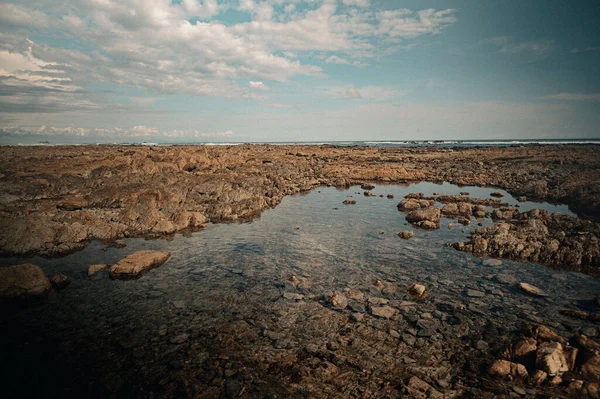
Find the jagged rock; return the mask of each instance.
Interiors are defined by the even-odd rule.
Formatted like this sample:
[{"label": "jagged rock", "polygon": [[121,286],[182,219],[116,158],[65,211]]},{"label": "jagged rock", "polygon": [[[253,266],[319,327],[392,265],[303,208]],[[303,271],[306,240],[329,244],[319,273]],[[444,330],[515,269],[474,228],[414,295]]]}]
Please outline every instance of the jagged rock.
[{"label": "jagged rock", "polygon": [[415,283],[410,286],[408,290],[409,294],[413,296],[414,297],[422,297],[425,293],[426,289],[423,285],[416,283]]},{"label": "jagged rock", "polygon": [[51,284],[58,290],[61,290],[66,288],[71,282],[69,278],[63,274],[58,273],[53,275],[50,279]]},{"label": "jagged rock", "polygon": [[525,378],[529,375],[524,365],[516,363],[511,362],[506,360],[495,360],[491,365],[489,369],[489,374],[493,376],[498,376],[504,378],[510,377],[517,378]]},{"label": "jagged rock", "polygon": [[547,380],[548,376],[548,374],[544,371],[540,370],[536,370],[534,374],[531,378],[532,384],[535,386],[541,386]]},{"label": "jagged rock", "polygon": [[565,372],[569,371],[569,366],[563,352],[563,348],[561,344],[556,342],[545,342],[538,347],[536,355],[536,367],[548,373],[550,376],[561,375]]},{"label": "jagged rock", "polygon": [[163,251],[141,250],[143,251],[138,251],[126,257],[109,268],[111,278],[116,279],[131,279],[136,278],[153,268],[161,265],[167,261],[171,255],[171,252]]},{"label": "jagged rock", "polygon": [[41,297],[47,294],[51,289],[51,283],[38,266],[31,264],[22,264],[20,265],[5,267],[0,267],[0,298],[20,298]]},{"label": "jagged rock", "polygon": [[549,296],[546,292],[539,288],[529,284],[521,282],[520,284],[519,282],[519,287],[523,292],[536,296],[543,297],[547,297]]},{"label": "jagged rock", "polygon": [[330,296],[329,301],[330,305],[334,308],[339,309],[343,309],[347,307],[348,303],[348,301],[345,295],[339,292],[335,292]]}]

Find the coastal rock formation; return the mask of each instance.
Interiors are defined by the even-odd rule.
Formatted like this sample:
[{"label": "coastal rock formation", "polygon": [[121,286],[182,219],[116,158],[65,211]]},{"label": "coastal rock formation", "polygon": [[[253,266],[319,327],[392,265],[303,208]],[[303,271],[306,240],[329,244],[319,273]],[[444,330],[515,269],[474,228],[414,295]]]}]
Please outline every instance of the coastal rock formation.
[{"label": "coastal rock formation", "polygon": [[520,261],[528,261],[593,274],[600,272],[600,225],[587,220],[579,219],[557,213],[551,214],[543,210],[536,209],[521,213],[510,210],[508,215],[504,213],[498,213],[496,220],[502,220],[491,226],[471,231],[469,241],[450,244],[455,248],[462,251],[471,252],[477,256],[489,256],[512,259]]},{"label": "coastal rock formation", "polygon": [[171,255],[171,252],[163,251],[141,250],[143,251],[138,251],[126,257],[114,265],[109,268],[110,277],[114,279],[131,279],[136,278],[153,268],[161,265],[167,261]]},{"label": "coastal rock formation", "polygon": [[[422,181],[447,182],[463,185],[494,186],[529,199],[568,203],[576,212],[600,218],[600,149],[596,146],[544,146],[455,148],[431,147],[407,148],[362,148],[358,147],[241,145],[237,146],[105,146],[1,147],[0,155],[0,253],[5,255],[31,253],[51,256],[64,254],[82,249],[92,240],[112,241],[127,237],[163,236],[182,231],[199,229],[207,224],[253,218],[266,209],[277,205],[284,196],[309,190],[319,185],[344,186],[374,182],[405,183]],[[434,197],[441,204],[465,202],[472,205],[471,213],[476,217],[485,217],[486,210],[476,205],[499,207],[500,199],[477,200],[459,195]],[[409,198],[417,200],[406,207],[427,207],[433,204],[422,194]],[[459,216],[470,217],[468,209],[457,206]],[[454,213],[451,206],[443,214]],[[552,263],[557,267],[563,259]],[[587,262],[582,260],[582,270]]]},{"label": "coastal rock formation", "polygon": [[51,290],[51,286],[50,282],[43,272],[38,266],[31,264],[23,264],[14,266],[0,268],[0,298],[30,298],[41,297],[45,295]]}]

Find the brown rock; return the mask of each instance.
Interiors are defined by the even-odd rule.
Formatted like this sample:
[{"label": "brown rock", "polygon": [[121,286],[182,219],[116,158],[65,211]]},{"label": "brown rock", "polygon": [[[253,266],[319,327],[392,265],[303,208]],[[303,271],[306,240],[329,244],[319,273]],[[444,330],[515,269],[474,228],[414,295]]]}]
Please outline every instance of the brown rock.
[{"label": "brown rock", "polygon": [[371,307],[371,313],[375,316],[387,319],[391,318],[398,313],[398,310],[389,306],[373,306],[375,307]]},{"label": "brown rock", "polygon": [[439,224],[441,216],[440,208],[433,206],[429,206],[429,207],[418,209],[413,210],[406,216],[406,220],[409,222],[420,226],[418,227],[433,226],[438,226],[434,228],[439,228]]},{"label": "brown rock", "polygon": [[547,380],[548,376],[548,374],[544,371],[540,370],[536,370],[534,374],[531,378],[532,384],[536,386],[540,386]]},{"label": "brown rock", "polygon": [[521,341],[515,345],[513,352],[515,358],[521,363],[529,363],[529,361],[535,359],[535,354],[537,350],[537,341],[532,338],[526,338]]},{"label": "brown rock", "polygon": [[512,377],[515,378],[526,378],[528,375],[526,368],[521,364],[515,363],[505,360],[495,360],[491,365],[489,369],[489,374],[493,376],[498,376],[502,378]]},{"label": "brown rock", "polygon": [[405,239],[409,239],[413,237],[414,236],[414,232],[408,230],[404,230],[400,232],[399,231],[398,235],[400,238]]},{"label": "brown rock", "polygon": [[595,354],[586,361],[581,367],[581,374],[586,381],[600,382],[600,354]]},{"label": "brown rock", "polygon": [[358,290],[350,290],[346,292],[346,294],[348,298],[361,301],[364,300],[364,294],[362,291]]},{"label": "brown rock", "polygon": [[494,197],[498,197],[499,198],[504,197],[504,194],[500,192],[493,192],[489,194],[491,195],[490,196]]},{"label": "brown rock", "polygon": [[0,298],[19,298],[40,297],[45,295],[51,290],[51,286],[50,282],[43,272],[38,266],[31,264],[22,264],[20,265],[5,267],[0,267]]},{"label": "brown rock", "polygon": [[519,282],[519,287],[522,291],[535,296],[546,297],[550,296],[547,293],[541,289],[530,284],[521,282],[520,284]]},{"label": "brown rock", "polygon": [[347,307],[348,303],[348,301],[345,295],[340,292],[334,292],[329,299],[329,302],[333,308],[339,309],[343,309]]},{"label": "brown rock", "polygon": [[344,199],[343,204],[347,205],[352,204],[356,204],[356,201],[354,200],[345,200]]},{"label": "brown rock", "polygon": [[167,261],[172,254],[169,252],[163,251],[141,250],[143,251],[138,251],[126,257],[110,268],[110,276],[114,279],[130,279],[139,277],[144,273],[153,268],[161,265]]},{"label": "brown rock", "polygon": [[448,397],[436,390],[429,384],[415,376],[412,376],[409,381],[406,388],[408,395],[413,398],[424,399],[444,399]]},{"label": "brown rock", "polygon": [[107,269],[108,269],[109,266],[106,264],[93,264],[88,267],[88,277],[91,277],[102,272]]},{"label": "brown rock", "polygon": [[63,274],[57,273],[59,274],[54,274],[50,279],[51,284],[56,288],[56,289],[61,290],[67,287],[71,282],[69,278]]},{"label": "brown rock", "polygon": [[410,286],[408,290],[409,294],[413,296],[414,297],[422,297],[425,293],[426,289],[423,285],[416,283],[415,283]]},{"label": "brown rock", "polygon": [[561,344],[556,342],[546,342],[541,344],[536,353],[536,367],[546,372],[551,376],[557,375],[559,376],[570,370],[563,352],[563,348]]}]

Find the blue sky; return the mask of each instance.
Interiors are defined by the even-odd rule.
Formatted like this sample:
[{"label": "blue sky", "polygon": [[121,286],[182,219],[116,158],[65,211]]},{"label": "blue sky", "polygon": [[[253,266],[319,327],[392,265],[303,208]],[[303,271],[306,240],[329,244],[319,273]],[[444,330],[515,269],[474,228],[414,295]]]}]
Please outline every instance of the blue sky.
[{"label": "blue sky", "polygon": [[279,141],[559,138],[600,138],[600,28],[600,9],[594,1],[569,2],[549,0],[508,1],[239,0],[22,0],[0,1],[0,144],[33,138],[59,142],[184,141]]}]

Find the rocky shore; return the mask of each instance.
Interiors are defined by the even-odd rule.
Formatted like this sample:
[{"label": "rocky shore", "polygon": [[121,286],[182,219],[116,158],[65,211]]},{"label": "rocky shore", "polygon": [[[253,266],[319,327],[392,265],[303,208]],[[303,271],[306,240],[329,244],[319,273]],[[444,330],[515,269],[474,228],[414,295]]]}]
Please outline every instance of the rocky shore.
[{"label": "rocky shore", "polygon": [[425,181],[505,188],[515,196],[525,196],[529,199],[565,203],[584,217],[600,218],[600,148],[596,146],[539,146],[471,148],[364,148],[356,147],[241,145],[228,147],[186,146],[147,147],[143,146],[68,146],[46,147],[0,147],[0,254],[24,254],[61,255],[82,249],[91,240],[111,241],[126,237],[161,236],[201,228],[209,222],[215,223],[249,219],[278,204],[285,195],[306,191],[320,185],[344,186],[369,181],[384,183],[405,183]]}]

